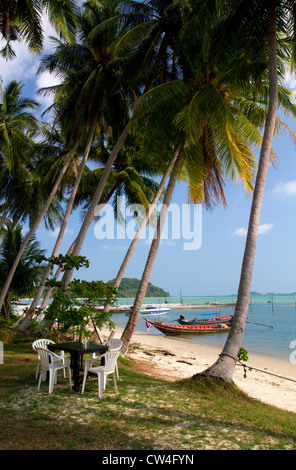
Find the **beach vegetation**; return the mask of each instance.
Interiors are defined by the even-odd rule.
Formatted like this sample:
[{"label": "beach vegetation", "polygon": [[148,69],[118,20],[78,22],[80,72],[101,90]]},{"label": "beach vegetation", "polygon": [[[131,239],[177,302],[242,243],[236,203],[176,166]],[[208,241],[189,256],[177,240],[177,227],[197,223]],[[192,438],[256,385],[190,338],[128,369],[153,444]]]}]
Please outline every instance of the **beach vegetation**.
[{"label": "beach vegetation", "polygon": [[65,292],[59,282],[55,281],[54,297],[53,301],[44,314],[45,321],[51,322],[57,322],[57,339],[59,339],[59,332],[63,335],[67,333],[72,335],[73,339],[77,339],[80,341],[91,336],[93,331],[99,330],[104,326],[108,325],[110,329],[114,328],[114,324],[110,318],[111,314],[97,308],[105,303],[112,304],[115,300],[117,292],[115,288],[111,285],[102,281],[89,281],[74,279],[69,284]]},{"label": "beach vegetation", "polygon": [[4,364],[1,364],[1,378],[0,401],[1,406],[0,427],[0,450],[106,450],[148,451],[171,450],[296,450],[295,414],[275,407],[264,404],[247,396],[234,385],[208,378],[204,381],[195,382],[190,379],[172,382],[153,377],[149,371],[142,369],[127,358],[119,358],[119,366],[118,395],[115,394],[112,380],[107,386],[100,401],[97,396],[97,380],[88,379],[84,395],[69,390],[67,379],[60,375],[52,395],[48,395],[48,386],[45,382],[38,391],[35,376],[37,358],[28,340],[18,336],[12,344],[4,344]]},{"label": "beach vegetation", "polygon": [[[36,261],[36,256],[43,256],[45,250],[41,249],[39,242],[33,237],[28,244],[22,256],[2,306],[1,315],[8,320],[13,316],[13,310],[12,301],[32,295],[35,291],[37,286],[40,281],[45,266]],[[12,222],[8,222],[5,227],[2,246],[0,253],[0,285],[1,287],[8,273],[16,255],[23,241],[25,235],[23,234],[22,227],[18,224],[15,226]]]},{"label": "beach vegetation", "polygon": [[[96,332],[104,326],[108,325],[110,329],[115,327],[110,317],[110,313],[98,308],[102,305],[107,304],[111,305],[115,302],[117,294],[117,289],[110,284],[102,281],[90,281],[75,279],[68,283],[66,289],[62,281],[52,278],[47,280],[46,286],[53,288],[53,300],[43,315],[43,320],[38,329],[36,334],[49,333],[55,323],[57,326],[56,332],[58,338],[60,334],[70,334],[81,342],[83,338],[89,338],[94,330]],[[62,271],[78,269],[82,267],[89,267],[89,262],[87,258],[83,256],[76,256],[69,254],[60,256],[47,258],[43,255],[36,256],[36,262],[46,261],[52,265],[59,265]],[[19,333],[23,333],[23,324],[15,330]],[[26,317],[31,318],[35,312],[31,311]],[[37,314],[41,312],[37,307]]]}]

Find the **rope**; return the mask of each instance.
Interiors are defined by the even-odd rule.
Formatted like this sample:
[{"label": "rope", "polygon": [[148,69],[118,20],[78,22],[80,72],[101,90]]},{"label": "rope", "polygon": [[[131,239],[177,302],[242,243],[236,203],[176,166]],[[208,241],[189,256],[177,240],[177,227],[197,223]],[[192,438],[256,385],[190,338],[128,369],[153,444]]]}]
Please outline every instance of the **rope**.
[{"label": "rope", "polygon": [[277,377],[282,379],[291,381],[295,383],[296,383],[296,380],[293,380],[293,379],[281,376],[265,371],[260,370],[253,367],[247,366],[247,365],[242,363],[239,361],[238,360],[238,365],[241,365],[244,369],[244,378],[246,378],[247,369],[251,370],[255,370],[263,373]]},{"label": "rope", "polygon": [[[234,360],[235,361],[237,361],[238,365],[242,366],[244,369],[244,378],[248,377],[247,376],[247,369],[251,370],[255,370],[266,374],[270,375],[286,380],[296,383],[296,380],[291,379],[286,377],[281,376],[265,371],[260,370],[253,367],[247,366],[247,365],[242,363],[232,356],[228,354],[224,353],[222,353],[218,356],[227,356]],[[117,326],[126,325],[124,324],[117,324]]]}]

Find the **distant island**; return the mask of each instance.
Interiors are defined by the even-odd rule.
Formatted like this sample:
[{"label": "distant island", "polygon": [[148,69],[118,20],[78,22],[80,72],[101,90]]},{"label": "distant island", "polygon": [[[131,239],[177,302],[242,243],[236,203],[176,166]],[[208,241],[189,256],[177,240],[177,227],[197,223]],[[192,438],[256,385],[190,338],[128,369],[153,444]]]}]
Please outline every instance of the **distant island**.
[{"label": "distant island", "polygon": [[[118,289],[118,297],[125,298],[135,297],[137,293],[140,282],[140,280],[133,278],[123,278],[120,285]],[[156,286],[149,282],[145,297],[170,297],[170,293],[165,291],[161,288]],[[112,280],[107,282],[111,283],[109,284],[114,284],[115,279]]]}]

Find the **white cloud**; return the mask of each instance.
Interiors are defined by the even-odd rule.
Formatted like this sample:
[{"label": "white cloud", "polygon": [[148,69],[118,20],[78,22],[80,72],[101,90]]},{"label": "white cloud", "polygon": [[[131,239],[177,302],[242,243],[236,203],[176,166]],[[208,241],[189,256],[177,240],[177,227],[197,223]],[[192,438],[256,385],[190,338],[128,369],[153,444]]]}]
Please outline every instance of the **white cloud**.
[{"label": "white cloud", "polygon": [[[258,235],[268,233],[274,226],[274,224],[263,224],[259,226],[258,231]],[[246,236],[247,234],[247,228],[241,227],[240,228],[236,228],[234,232],[234,235],[239,236]]]},{"label": "white cloud", "polygon": [[277,184],[274,190],[275,193],[281,194],[285,195],[290,196],[296,195],[296,180],[292,180],[290,181],[285,183],[281,183]]},{"label": "white cloud", "polygon": [[[20,81],[23,83],[35,77],[39,64],[39,57],[30,53],[27,46],[24,42],[14,42],[12,46],[16,54],[15,58],[11,60],[5,60],[4,58],[0,58],[0,63],[1,73],[3,78],[4,86],[6,86],[10,81],[15,80]],[[0,49],[5,45],[5,41],[1,39],[0,44]]]},{"label": "white cloud", "polygon": [[[61,82],[59,78],[54,76],[55,75],[50,74],[50,72],[43,72],[37,76],[36,83],[37,89],[44,88],[45,88],[59,84]],[[52,104],[54,95],[52,94],[41,94],[36,97],[37,101],[38,100],[42,107],[47,108]]]},{"label": "white cloud", "polygon": [[[59,83],[56,77],[53,76],[48,73],[43,73],[37,76],[37,73],[42,55],[33,54],[29,50],[25,41],[13,41],[12,46],[16,56],[13,60],[5,60],[4,58],[0,58],[0,70],[3,80],[3,86],[6,87],[9,82],[13,80],[19,81],[23,84],[30,86],[31,90],[31,96],[39,102],[44,109],[52,104],[52,97],[46,96],[36,95],[38,88],[45,87]],[[50,37],[58,35],[52,27],[46,15],[44,15],[42,19],[42,25],[44,34],[43,53],[51,53],[54,49],[54,44]],[[5,44],[5,39],[0,39],[0,50]],[[26,96],[29,95],[28,91],[25,92]]]},{"label": "white cloud", "polygon": [[235,235],[242,236],[246,236],[247,234],[247,229],[242,227],[240,228],[235,229],[234,234]]},{"label": "white cloud", "polygon": [[264,234],[270,231],[274,226],[274,224],[263,224],[259,226],[258,230],[258,234]]}]

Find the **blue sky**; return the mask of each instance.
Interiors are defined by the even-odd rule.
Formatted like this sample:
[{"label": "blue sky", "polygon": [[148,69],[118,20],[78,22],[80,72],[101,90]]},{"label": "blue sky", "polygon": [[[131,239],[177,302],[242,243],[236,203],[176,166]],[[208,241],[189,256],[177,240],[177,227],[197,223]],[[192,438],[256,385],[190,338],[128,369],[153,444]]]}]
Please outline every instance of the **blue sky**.
[{"label": "blue sky", "polygon": [[[246,196],[242,185],[231,182],[226,183],[227,208],[215,207],[212,213],[202,209],[202,239],[200,248],[196,250],[184,250],[184,239],[168,239],[161,243],[150,281],[170,292],[172,296],[178,296],[181,290],[183,296],[200,295],[229,295],[237,293],[252,195]],[[273,147],[278,157],[274,165],[270,167],[267,180],[261,216],[253,278],[252,290],[264,293],[271,292],[287,293],[296,291],[296,251],[295,247],[296,235],[296,151],[291,139],[286,133],[274,139]],[[81,253],[90,260],[90,268],[81,270],[74,276],[90,280],[100,279],[107,281],[115,277],[130,242],[130,239],[98,240],[93,225],[89,230]],[[46,74],[36,77],[39,59],[29,54],[24,44],[16,44],[17,59],[8,63],[0,58],[0,70],[5,86],[10,80],[15,79],[25,84],[24,95],[34,97],[39,87],[46,86],[53,83],[55,79]],[[145,264],[149,249],[148,240],[140,240],[124,276],[140,278]],[[79,212],[72,214],[60,251],[64,254],[78,232],[81,221]],[[36,234],[42,245],[50,256],[55,240],[55,233],[45,230],[43,223]],[[183,183],[179,183],[175,190],[172,202],[179,205],[181,211],[182,204],[187,204],[187,189]],[[291,118],[279,116],[296,132],[296,124]],[[289,88],[296,90],[296,82],[289,77],[287,84]],[[44,109],[49,103],[49,99],[37,97]],[[52,33],[49,23],[45,21],[45,31],[47,35]],[[45,48],[46,52],[52,47],[50,41],[46,39]]]}]

